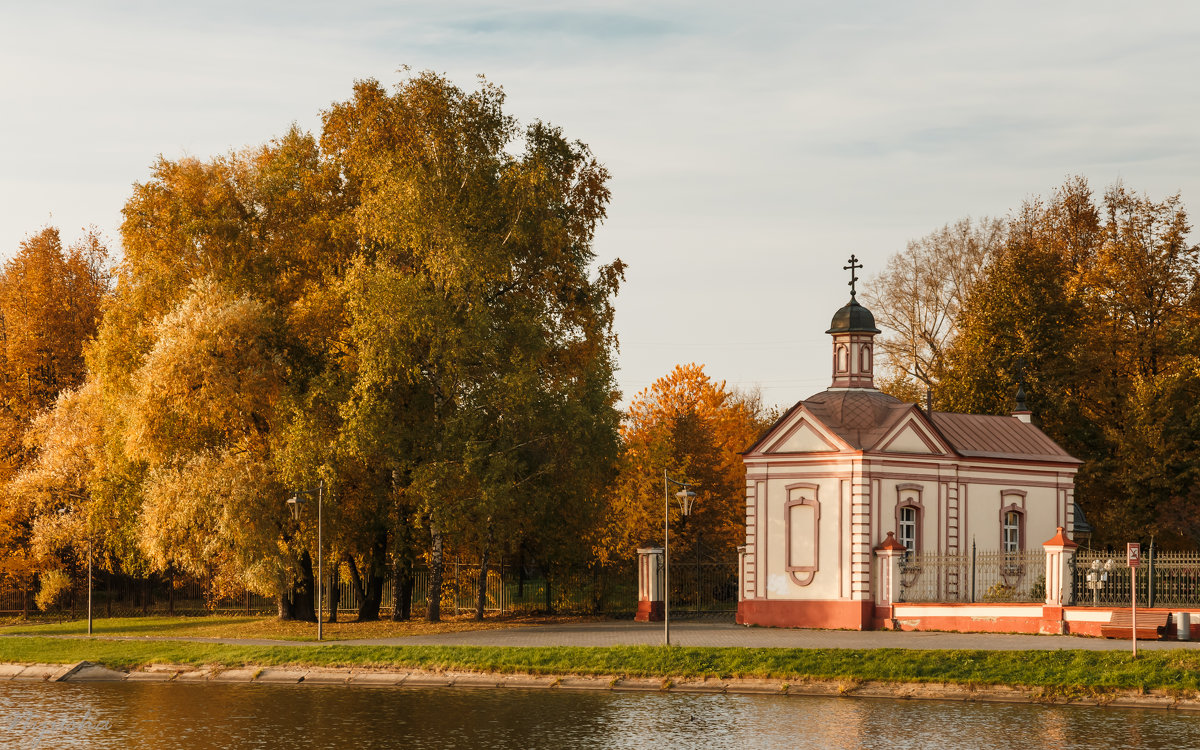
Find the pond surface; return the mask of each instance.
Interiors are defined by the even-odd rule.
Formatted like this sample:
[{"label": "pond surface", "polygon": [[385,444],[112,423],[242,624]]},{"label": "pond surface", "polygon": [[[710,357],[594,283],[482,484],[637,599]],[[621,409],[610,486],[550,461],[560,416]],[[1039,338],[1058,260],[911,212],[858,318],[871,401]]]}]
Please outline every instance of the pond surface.
[{"label": "pond surface", "polygon": [[1200,716],[1145,710],[839,698],[569,692],[555,690],[411,689],[370,687],[124,683],[73,684],[0,682],[0,748],[184,748],[191,750],[222,748],[522,748],[819,748],[1047,748],[1200,748]]}]

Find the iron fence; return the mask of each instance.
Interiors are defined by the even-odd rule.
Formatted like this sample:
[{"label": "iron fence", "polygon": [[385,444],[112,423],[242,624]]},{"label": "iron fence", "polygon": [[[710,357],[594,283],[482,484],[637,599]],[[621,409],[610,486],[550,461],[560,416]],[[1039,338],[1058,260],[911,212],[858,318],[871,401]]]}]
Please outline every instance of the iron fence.
[{"label": "iron fence", "polygon": [[[1151,547],[1144,556],[1137,574],[1137,597],[1139,606],[1152,607],[1200,607],[1200,552],[1161,552]],[[1089,550],[1079,550],[1075,556],[1074,573],[1075,604],[1085,606],[1130,606],[1133,575],[1124,556]]]},{"label": "iron fence", "polygon": [[1039,602],[1045,599],[1045,554],[1041,551],[1023,551],[1015,552],[972,550],[961,554],[913,553],[900,563],[900,601],[940,603],[963,602]]},{"label": "iron fence", "polygon": [[[636,572],[633,568],[621,567],[607,570],[579,569],[552,571],[549,576],[540,571],[526,572],[509,568],[489,570],[485,590],[485,611],[494,613],[548,611],[564,613],[606,613],[625,614],[635,611],[637,606]],[[672,562],[671,567],[671,607],[676,612],[715,612],[736,610],[737,572],[735,564],[716,563]],[[476,610],[479,585],[479,567],[471,564],[448,563],[444,572],[442,612],[457,614]],[[415,613],[426,609],[429,571],[417,570],[413,577],[412,607]],[[343,579],[339,584],[339,613],[353,613],[360,607],[360,599],[352,583]],[[391,614],[394,600],[394,582],[389,580],[384,584],[381,611]]]},{"label": "iron fence", "polygon": [[[592,569],[528,570],[506,566],[488,571],[485,584],[485,613],[536,612],[629,614],[637,609],[636,569],[632,566]],[[276,612],[276,600],[248,591],[219,595],[203,581],[173,581],[151,578],[97,575],[93,587],[93,612],[98,616],[233,614],[267,614]],[[738,572],[735,563],[672,562],[671,569],[672,611],[678,613],[735,611]],[[448,562],[443,573],[442,613],[456,615],[475,611],[479,586],[479,566],[471,563]],[[11,615],[37,612],[33,592],[8,587],[0,590],[0,614]],[[84,616],[87,604],[87,581],[78,581],[52,611],[67,616]],[[354,615],[362,604],[357,590],[348,577],[342,574],[338,581],[338,615]],[[417,617],[427,608],[429,570],[416,570],[413,575],[411,607]],[[394,601],[394,582],[389,579],[383,585],[380,614],[391,617]],[[330,600],[328,590],[323,597],[327,608]]]}]

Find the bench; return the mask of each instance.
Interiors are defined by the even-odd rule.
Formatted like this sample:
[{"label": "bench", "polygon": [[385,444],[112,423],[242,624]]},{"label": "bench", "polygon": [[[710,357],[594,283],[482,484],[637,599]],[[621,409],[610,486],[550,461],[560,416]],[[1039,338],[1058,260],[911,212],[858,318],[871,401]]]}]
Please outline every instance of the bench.
[{"label": "bench", "polygon": [[[1142,640],[1159,640],[1164,637],[1170,617],[1169,613],[1161,612],[1143,611],[1139,610],[1137,616],[1137,639]],[[1101,626],[1101,635],[1106,638],[1123,639],[1132,639],[1132,611],[1128,609],[1113,610],[1110,622]]]}]

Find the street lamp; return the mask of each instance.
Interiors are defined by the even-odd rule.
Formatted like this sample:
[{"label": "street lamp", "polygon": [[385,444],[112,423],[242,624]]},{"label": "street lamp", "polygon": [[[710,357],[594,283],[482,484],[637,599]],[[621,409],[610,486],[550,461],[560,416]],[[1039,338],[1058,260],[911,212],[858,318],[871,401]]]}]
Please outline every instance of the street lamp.
[{"label": "street lamp", "polygon": [[669,600],[670,596],[669,577],[669,489],[672,484],[682,488],[676,495],[680,502],[682,514],[685,518],[689,516],[697,494],[691,491],[689,483],[677,481],[669,477],[665,469],[664,471],[664,588],[663,594],[664,600],[664,642],[665,646],[670,646],[669,613]]},{"label": "street lamp", "polygon": [[323,496],[324,480],[320,479],[318,483],[316,490],[308,489],[299,490],[297,495],[287,500],[287,504],[294,520],[299,520],[300,505],[306,501],[298,496],[304,494],[311,496],[316,493],[318,500],[318,528],[316,594],[316,607],[317,633],[318,641],[323,639],[322,621],[323,617],[322,582],[323,570],[322,559]]},{"label": "street lamp", "polygon": [[1102,564],[1098,558],[1092,561],[1089,571],[1086,576],[1088,588],[1092,589],[1094,606],[1098,606],[1098,598],[1099,590],[1104,588],[1105,583],[1108,579],[1108,575],[1113,569],[1115,565],[1111,558]]},{"label": "street lamp", "polygon": [[88,618],[87,633],[90,637],[93,633],[93,607],[92,602],[93,586],[92,579],[93,575],[92,564],[92,532],[90,514],[89,512],[88,547],[87,555],[88,561]]}]

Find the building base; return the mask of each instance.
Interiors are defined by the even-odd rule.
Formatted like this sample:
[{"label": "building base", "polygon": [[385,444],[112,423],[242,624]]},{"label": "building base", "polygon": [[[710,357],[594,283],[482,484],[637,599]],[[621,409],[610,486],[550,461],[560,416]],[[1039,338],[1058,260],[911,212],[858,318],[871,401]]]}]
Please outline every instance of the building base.
[{"label": "building base", "polygon": [[640,622],[660,622],[664,620],[664,603],[660,601],[641,600],[638,604],[634,620]]},{"label": "building base", "polygon": [[872,630],[875,618],[875,606],[872,601],[850,600],[776,600],[757,599],[739,601],[736,620],[738,624],[777,627]]}]

